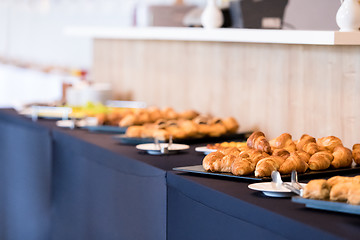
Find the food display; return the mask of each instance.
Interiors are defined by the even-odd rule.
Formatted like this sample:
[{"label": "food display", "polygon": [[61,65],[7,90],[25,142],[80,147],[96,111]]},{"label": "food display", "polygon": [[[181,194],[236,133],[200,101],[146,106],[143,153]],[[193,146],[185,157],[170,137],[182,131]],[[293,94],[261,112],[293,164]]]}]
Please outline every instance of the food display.
[{"label": "food display", "polygon": [[164,112],[158,112],[158,119],[153,123],[146,123],[142,125],[129,126],[125,135],[130,138],[152,138],[162,140],[168,140],[170,136],[174,139],[199,138],[208,136],[211,137],[218,137],[226,134],[235,133],[239,129],[239,125],[235,119],[231,117],[223,119],[199,115],[195,112],[190,110],[179,114],[171,110]]},{"label": "food display", "polygon": [[206,147],[209,149],[217,149],[228,148],[235,147],[240,148],[244,146],[246,146],[246,142],[237,142],[234,141],[230,142],[225,142],[212,144],[208,144]]},{"label": "food display", "polygon": [[327,180],[321,179],[312,180],[304,187],[303,198],[315,199],[320,200],[327,200],[341,202],[345,202],[349,204],[356,205],[360,205],[360,175],[353,177],[334,176]]},{"label": "food display", "polygon": [[202,163],[203,167],[206,171],[213,172],[229,173],[240,176],[253,174],[257,178],[267,177],[271,176],[272,171],[278,171],[284,175],[289,174],[294,170],[301,173],[331,169],[350,168],[354,160],[356,164],[360,164],[360,144],[355,144],[352,151],[344,146],[339,138],[332,136],[316,139],[304,133],[298,141],[293,141],[291,134],[285,133],[276,138],[268,141],[263,133],[258,131],[252,134],[247,140],[247,144],[239,147],[222,148],[205,156]]}]

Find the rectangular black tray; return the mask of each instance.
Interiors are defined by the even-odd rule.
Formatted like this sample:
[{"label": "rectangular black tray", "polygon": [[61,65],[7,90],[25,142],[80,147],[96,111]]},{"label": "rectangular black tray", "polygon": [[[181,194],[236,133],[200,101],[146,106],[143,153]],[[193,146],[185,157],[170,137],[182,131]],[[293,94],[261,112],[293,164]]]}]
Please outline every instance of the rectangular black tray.
[{"label": "rectangular black tray", "polygon": [[[211,143],[227,141],[234,140],[242,141],[246,141],[249,136],[250,136],[252,132],[243,132],[245,133],[241,133],[229,134],[218,137],[210,137],[196,138],[174,139],[174,143],[194,144],[203,143]],[[119,134],[121,135],[116,135],[112,137],[121,144],[134,145],[146,143],[154,143],[154,139],[152,138],[132,138],[128,137],[124,134]]]},{"label": "rectangular black tray", "polygon": [[[267,177],[259,178],[254,176],[256,175],[237,176],[230,173],[223,173],[209,172],[205,170],[204,169],[202,165],[195,165],[193,166],[189,166],[173,168],[173,170],[179,171],[196,174],[205,175],[219,176],[223,177],[232,178],[243,179],[257,181],[271,181],[271,177]],[[311,171],[304,173],[300,173],[298,174],[299,180],[303,180],[309,178],[329,177],[341,174],[345,174],[358,173],[360,174],[360,166],[355,166],[355,165],[349,168],[333,169],[331,169],[320,171]],[[291,175],[282,175],[282,180],[290,180]]]},{"label": "rectangular black tray", "polygon": [[360,206],[358,205],[351,205],[346,203],[340,202],[335,202],[331,201],[321,200],[308,199],[297,196],[296,197],[292,197],[292,201],[298,203],[305,204],[306,207],[316,209],[331,211],[346,213],[355,214],[360,215]]}]

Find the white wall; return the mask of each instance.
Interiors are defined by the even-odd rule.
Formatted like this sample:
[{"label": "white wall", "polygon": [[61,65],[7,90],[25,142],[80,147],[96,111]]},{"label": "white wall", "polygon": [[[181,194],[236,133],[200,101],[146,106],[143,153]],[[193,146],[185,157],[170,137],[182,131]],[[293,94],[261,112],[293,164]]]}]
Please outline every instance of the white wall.
[{"label": "white wall", "polygon": [[[78,38],[63,36],[62,31],[65,26],[74,25],[96,25],[119,26],[128,26],[132,25],[133,19],[133,9],[138,0],[0,0],[0,56],[4,56],[47,65],[59,65],[71,67],[90,68],[92,59],[91,50],[92,47],[90,39]],[[335,22],[335,14],[340,4],[338,0],[291,0],[286,10],[285,21],[296,29],[333,30],[337,29]],[[175,0],[141,0],[153,4],[171,4]],[[197,4],[203,6],[207,0],[184,0],[185,3]]]}]

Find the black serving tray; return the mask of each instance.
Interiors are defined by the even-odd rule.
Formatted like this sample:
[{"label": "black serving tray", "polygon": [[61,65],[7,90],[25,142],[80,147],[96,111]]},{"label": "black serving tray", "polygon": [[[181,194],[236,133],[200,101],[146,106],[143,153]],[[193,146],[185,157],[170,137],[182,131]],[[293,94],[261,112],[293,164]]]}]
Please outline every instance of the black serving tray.
[{"label": "black serving tray", "polygon": [[115,133],[122,134],[126,132],[127,128],[128,127],[122,127],[106,125],[101,125],[97,126],[85,126],[81,128],[86,129],[92,132],[100,132],[111,133]]},{"label": "black serving tray", "polygon": [[[195,165],[193,166],[188,166],[173,168],[173,170],[202,175],[208,175],[224,177],[229,178],[233,178],[250,180],[257,181],[271,181],[271,177],[262,177],[264,178],[255,177],[255,175],[237,176],[230,173],[212,172],[205,171],[202,165]],[[330,169],[319,171],[308,171],[304,173],[298,173],[299,180],[310,179],[324,177],[331,177],[336,175],[356,173],[360,173],[360,166],[353,166],[348,168],[334,169]],[[282,180],[290,180],[291,176],[290,174],[288,175],[282,175]]]},{"label": "black serving tray", "polygon": [[324,200],[320,200],[308,199],[297,196],[293,197],[292,196],[292,201],[296,203],[306,204],[305,205],[306,207],[316,209],[331,211],[346,213],[355,214],[360,215],[360,205],[352,205],[342,202],[337,202]]},{"label": "black serving tray", "polygon": [[[174,139],[173,142],[178,143],[190,144],[209,143],[213,143],[227,141],[231,140],[246,141],[248,137],[253,133],[251,132],[243,132],[245,133],[241,133],[229,134],[218,137],[210,137],[194,138]],[[132,138],[128,137],[124,134],[119,134],[121,135],[116,135],[112,137],[121,144],[134,145],[146,143],[153,143],[155,140],[152,138]]]}]

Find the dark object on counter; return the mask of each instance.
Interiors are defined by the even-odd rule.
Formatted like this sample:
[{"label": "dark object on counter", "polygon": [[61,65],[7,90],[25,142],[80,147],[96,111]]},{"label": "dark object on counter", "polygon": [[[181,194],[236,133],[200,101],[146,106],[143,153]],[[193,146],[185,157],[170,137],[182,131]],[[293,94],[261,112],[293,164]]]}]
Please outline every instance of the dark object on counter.
[{"label": "dark object on counter", "polygon": [[260,29],[264,28],[269,29],[281,29],[283,25],[283,21],[285,9],[288,3],[288,0],[242,0],[238,1],[230,1],[230,14],[232,23],[232,27],[237,28],[251,28]]}]

